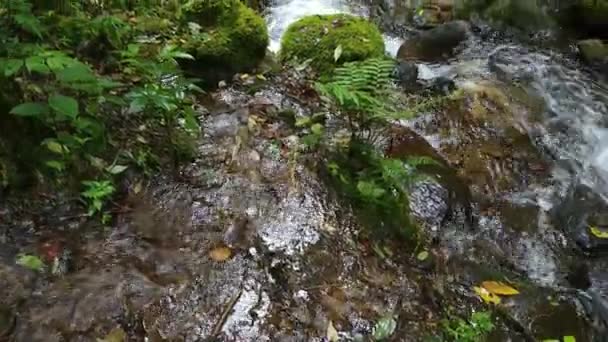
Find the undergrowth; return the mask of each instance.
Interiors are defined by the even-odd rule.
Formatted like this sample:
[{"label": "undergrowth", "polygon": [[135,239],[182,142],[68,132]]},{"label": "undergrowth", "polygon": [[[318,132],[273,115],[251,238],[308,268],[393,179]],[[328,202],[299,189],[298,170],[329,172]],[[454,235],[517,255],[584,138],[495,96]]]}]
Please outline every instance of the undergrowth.
[{"label": "undergrowth", "polygon": [[[376,138],[381,138],[385,129],[397,120],[411,118],[417,109],[399,110],[399,94],[394,85],[393,72],[395,66],[393,59],[377,58],[358,62],[348,63],[336,69],[331,80],[325,83],[319,83],[315,86],[319,92],[347,123],[349,137],[340,140],[329,152],[327,165],[330,182],[338,192],[348,199],[360,219],[374,236],[382,239],[396,237],[413,238],[418,233],[410,215],[408,190],[413,183],[427,176],[419,172],[418,166],[435,162],[429,158],[413,156],[406,160],[388,158],[376,145]],[[324,135],[324,127],[318,123],[310,125],[310,133],[304,138],[318,146]],[[374,131],[380,134],[369,134]],[[333,140],[338,140],[334,135]]]},{"label": "undergrowth", "polygon": [[176,48],[165,36],[153,37],[133,23],[144,17],[161,13],[170,20],[177,21],[176,1],[145,2],[133,1],[74,1],[60,0],[52,2],[21,0],[0,0],[0,123],[3,129],[0,139],[0,187],[17,190],[27,186],[45,184],[49,187],[65,187],[79,190],[90,215],[100,214],[107,221],[106,203],[116,191],[115,181],[128,169],[132,167],[150,175],[161,161],[172,161],[174,165],[189,158],[189,141],[198,135],[199,128],[192,108],[193,98],[200,89],[183,76],[177,60],[194,58]]}]

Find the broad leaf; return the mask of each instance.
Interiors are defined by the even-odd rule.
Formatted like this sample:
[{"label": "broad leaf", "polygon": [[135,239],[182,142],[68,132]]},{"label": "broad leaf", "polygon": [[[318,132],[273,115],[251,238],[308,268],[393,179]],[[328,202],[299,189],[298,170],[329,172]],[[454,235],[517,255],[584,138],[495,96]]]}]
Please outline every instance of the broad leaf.
[{"label": "broad leaf", "polygon": [[124,172],[127,168],[128,170],[128,166],[122,165],[114,165],[112,166],[107,168],[107,171],[110,173],[115,175]]},{"label": "broad leaf", "polygon": [[479,295],[482,300],[486,303],[493,304],[500,304],[502,299],[498,296],[490,292],[484,288],[475,286],[476,287],[473,287],[474,292]]},{"label": "broad leaf", "polygon": [[28,71],[31,72],[35,72],[45,74],[51,73],[49,68],[46,64],[44,58],[39,56],[34,56],[27,58],[25,61],[25,65]]},{"label": "broad leaf", "polygon": [[45,143],[46,147],[52,152],[59,154],[63,154],[64,150],[64,148],[61,144],[54,140],[47,140]]},{"label": "broad leaf", "polygon": [[339,340],[339,336],[337,331],[334,326],[332,321],[329,321],[327,329],[326,337],[329,342],[338,342]]},{"label": "broad leaf", "polygon": [[33,102],[28,102],[18,105],[11,109],[10,113],[14,115],[21,116],[38,116],[46,114],[50,111],[47,105],[43,103]]},{"label": "broad leaf", "polygon": [[564,336],[563,339],[564,342],[576,342],[576,340],[574,336]]},{"label": "broad leaf", "polygon": [[519,294],[519,291],[512,287],[504,283],[495,281],[486,281],[482,282],[481,286],[491,293],[497,295],[508,296],[515,295]]},{"label": "broad leaf", "polygon": [[48,101],[49,105],[56,113],[69,118],[73,119],[77,117],[79,110],[79,106],[77,100],[72,97],[65,96],[60,94],[55,94],[50,97]]},{"label": "broad leaf", "polygon": [[65,169],[65,165],[63,162],[55,160],[50,160],[45,163],[46,166],[59,172],[63,171]]},{"label": "broad leaf", "polygon": [[608,239],[608,231],[601,229],[596,226],[589,226],[589,231],[590,229],[591,234],[600,239]]},{"label": "broad leaf", "polygon": [[23,66],[24,62],[20,59],[8,59],[4,64],[4,76],[8,77],[13,75],[19,72]]},{"label": "broad leaf", "polygon": [[42,271],[44,268],[44,264],[42,260],[38,257],[34,255],[23,254],[19,254],[17,257],[16,263],[21,266],[28,268],[35,271]]},{"label": "broad leaf", "polygon": [[381,341],[387,339],[395,332],[397,323],[393,316],[388,316],[379,320],[376,324],[373,329],[373,336],[376,341]]},{"label": "broad leaf", "polygon": [[425,261],[429,256],[429,252],[427,251],[423,251],[419,253],[418,253],[416,257],[419,261]]},{"label": "broad leaf", "polygon": [[74,82],[93,82],[97,80],[95,75],[90,68],[85,64],[80,62],[76,62],[75,64],[63,69],[56,73],[56,76],[59,81],[68,84]]}]

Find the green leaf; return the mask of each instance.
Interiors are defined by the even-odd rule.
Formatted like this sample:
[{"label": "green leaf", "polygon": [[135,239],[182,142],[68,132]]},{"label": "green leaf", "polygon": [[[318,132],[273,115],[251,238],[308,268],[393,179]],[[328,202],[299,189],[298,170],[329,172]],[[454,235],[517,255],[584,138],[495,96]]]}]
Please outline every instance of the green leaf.
[{"label": "green leaf", "polygon": [[28,268],[35,271],[41,271],[43,270],[45,265],[44,264],[42,260],[38,257],[33,255],[23,254],[19,254],[17,257],[16,263],[21,266]]},{"label": "green leaf", "polygon": [[28,58],[25,60],[25,65],[28,71],[31,72],[36,72],[44,74],[46,74],[50,73],[50,71],[49,67],[45,64],[45,60],[43,57],[37,56],[33,56]]},{"label": "green leaf", "polygon": [[48,103],[51,109],[53,109],[56,113],[69,118],[73,119],[77,117],[79,110],[79,106],[77,100],[72,97],[65,96],[60,94],[55,94],[48,98]]},{"label": "green leaf", "polygon": [[128,166],[122,165],[115,165],[108,167],[106,170],[110,173],[115,175],[124,172],[127,168],[128,170]]},{"label": "green leaf", "polygon": [[311,132],[317,135],[321,135],[323,132],[323,128],[324,128],[322,124],[316,123],[311,126]]},{"label": "green leaf", "polygon": [[574,336],[564,336],[563,339],[564,342],[576,342],[576,340]]},{"label": "green leaf", "polygon": [[59,154],[63,154],[64,150],[64,148],[61,144],[56,141],[52,140],[48,140],[44,143],[48,149],[52,152]]},{"label": "green leaf", "polygon": [[20,25],[22,29],[37,36],[38,38],[42,38],[42,33],[41,31],[42,27],[37,17],[28,12],[23,11],[20,13],[13,16],[14,20]]},{"label": "green leaf", "polygon": [[417,259],[420,261],[425,261],[429,256],[429,252],[427,251],[423,251],[419,253],[418,252]]},{"label": "green leaf", "polygon": [[11,114],[19,116],[38,116],[46,114],[50,111],[47,105],[43,103],[33,102],[28,102],[26,103],[20,104],[12,108],[10,112]]},{"label": "green leaf", "polygon": [[54,72],[57,72],[77,63],[79,63],[78,61],[70,57],[63,55],[57,54],[59,55],[54,55],[49,57],[46,59],[46,63],[50,69]]},{"label": "green leaf", "polygon": [[373,329],[373,334],[372,332],[373,338],[377,341],[379,341],[387,339],[395,332],[397,323],[393,316],[388,316],[379,320],[376,324]]},{"label": "green leaf", "polygon": [[4,76],[8,77],[13,75],[19,72],[23,66],[24,62],[20,59],[8,59],[5,64],[4,67]]},{"label": "green leaf", "polygon": [[131,101],[129,106],[128,113],[134,114],[137,113],[141,112],[146,106],[147,102],[146,98],[142,97],[136,97]]},{"label": "green leaf", "polygon": [[63,83],[82,82],[95,82],[97,79],[95,75],[90,68],[85,64],[80,62],[76,62],[75,64],[56,72],[56,76],[59,81]]},{"label": "green leaf", "polygon": [[65,165],[63,162],[55,160],[50,160],[45,163],[46,166],[59,172],[63,171],[65,169]]}]

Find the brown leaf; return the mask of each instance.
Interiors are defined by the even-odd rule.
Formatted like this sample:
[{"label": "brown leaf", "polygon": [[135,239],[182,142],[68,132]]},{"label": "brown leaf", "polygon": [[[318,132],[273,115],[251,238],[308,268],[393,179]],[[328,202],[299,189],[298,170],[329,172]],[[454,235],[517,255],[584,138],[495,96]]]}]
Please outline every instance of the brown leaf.
[{"label": "brown leaf", "polygon": [[212,260],[219,262],[221,262],[225,261],[231,257],[232,255],[232,251],[230,248],[223,246],[219,247],[217,247],[211,250],[209,254]]}]

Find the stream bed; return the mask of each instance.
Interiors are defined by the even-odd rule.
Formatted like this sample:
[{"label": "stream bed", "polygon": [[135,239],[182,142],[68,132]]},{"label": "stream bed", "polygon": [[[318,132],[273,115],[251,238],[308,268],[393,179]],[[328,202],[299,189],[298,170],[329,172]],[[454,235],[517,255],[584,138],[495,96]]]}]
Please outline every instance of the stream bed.
[{"label": "stream bed", "polygon": [[[472,34],[455,56],[440,63],[418,63],[419,79],[430,82],[441,77],[451,79],[462,96],[447,106],[423,113],[396,128],[392,156],[424,155],[444,161],[451,168],[413,186],[410,206],[416,219],[433,241],[429,248],[432,262],[422,262],[394,246],[392,258],[380,258],[372,243],[359,241],[361,228],[352,211],[330,192],[322,178],[290,153],[298,140],[280,114],[289,111],[298,116],[312,115],[319,106],[319,98],[305,91],[305,71],[288,70],[251,90],[241,82],[213,92],[210,106],[199,113],[203,128],[195,161],[183,168],[179,182],[161,175],[124,199],[126,210],[107,231],[88,224],[85,218],[72,215],[74,201],[41,199],[27,208],[7,202],[0,213],[0,341],[96,341],[117,330],[126,335],[120,341],[327,341],[330,322],[341,341],[370,341],[375,321],[392,314],[398,322],[391,341],[422,341],[436,335],[447,312],[462,313],[486,308],[472,288],[484,280],[505,279],[516,285],[521,294],[503,299],[499,323],[488,341],[530,341],[575,336],[576,341],[605,341],[607,337],[585,318],[589,312],[568,275],[587,264],[592,292],[608,298],[608,241],[591,234],[589,227],[608,228],[608,88],[568,54],[504,40],[489,34]],[[271,39],[270,50],[278,51],[281,35],[290,23],[305,15],[345,12],[368,17],[377,10],[362,3],[331,0],[273,0],[265,11]],[[19,253],[42,254],[50,269],[41,276],[14,263]],[[385,31],[387,53],[393,55],[408,36]]]}]

